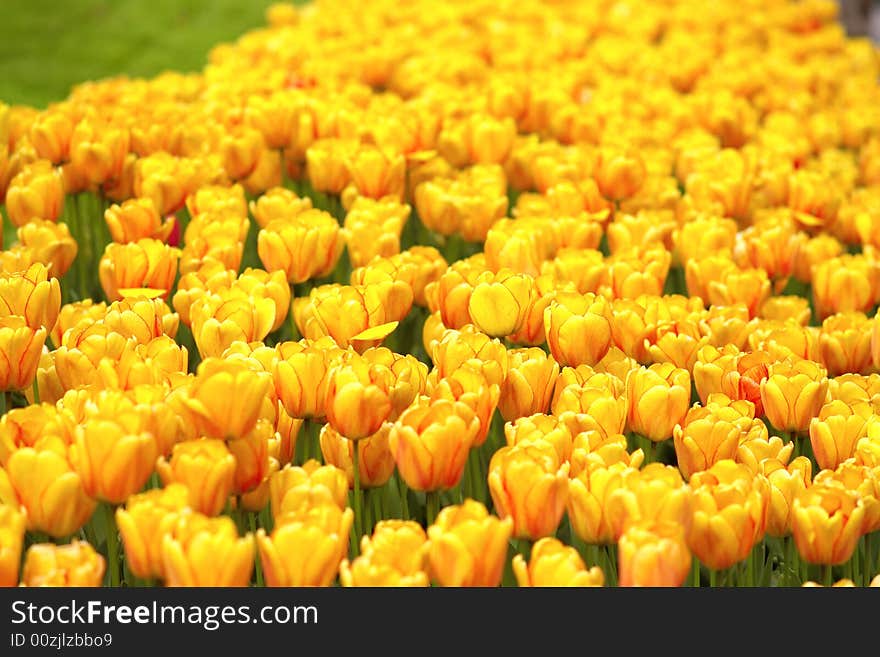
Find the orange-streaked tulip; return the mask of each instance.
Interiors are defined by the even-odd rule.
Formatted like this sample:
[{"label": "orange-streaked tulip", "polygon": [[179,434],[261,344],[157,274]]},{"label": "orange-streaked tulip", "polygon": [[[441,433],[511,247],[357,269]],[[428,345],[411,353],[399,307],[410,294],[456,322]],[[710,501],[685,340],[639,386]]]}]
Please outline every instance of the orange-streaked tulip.
[{"label": "orange-streaked tulip", "polygon": [[28,251],[33,260],[46,265],[51,276],[61,279],[70,268],[78,252],[78,244],[71,235],[69,228],[65,223],[56,223],[46,220],[39,220],[35,219],[18,228],[17,235],[20,246]]},{"label": "orange-streaked tulip", "polygon": [[624,480],[638,470],[623,462],[617,462],[609,466],[583,470],[568,482],[569,490],[567,511],[574,531],[581,539],[590,544],[608,544],[617,540],[613,524],[616,520],[612,515],[614,510],[609,506],[624,485]]},{"label": "orange-streaked tulip", "polygon": [[770,502],[768,512],[767,534],[771,536],[780,537],[788,536],[791,532],[792,506],[795,498],[811,485],[812,473],[812,463],[806,456],[799,456],[791,461],[788,465],[777,459],[766,459],[761,463],[762,473],[767,479],[770,485]]},{"label": "orange-streaked tulip", "polygon": [[340,257],[345,244],[344,234],[340,230],[337,220],[328,213],[317,209],[308,209],[294,216],[272,220],[258,233],[258,251],[261,261],[269,272],[283,271],[290,283],[301,283],[312,278],[327,276],[333,271]]},{"label": "orange-streaked tulip", "polygon": [[329,371],[333,368],[335,359],[344,352],[328,337],[321,341],[315,342],[305,341],[284,343],[278,346],[279,358],[275,364],[273,374],[276,395],[290,416],[296,418],[323,418],[325,413],[327,378]]},{"label": "orange-streaked tulip", "polygon": [[581,557],[575,549],[562,543],[554,537],[546,537],[538,540],[532,548],[528,564],[520,554],[515,556],[512,563],[513,570],[519,587],[600,587],[604,585],[604,574],[597,565],[587,569]]},{"label": "orange-streaked tulip", "polygon": [[47,333],[45,328],[33,329],[26,325],[24,320],[18,316],[0,317],[0,355],[3,359],[0,363],[0,389],[7,391],[23,390],[30,387],[36,375]]},{"label": "orange-streaked tulip", "polygon": [[87,541],[75,540],[69,544],[57,545],[46,543],[32,545],[27,551],[22,570],[22,585],[29,587],[101,587],[106,565],[105,559]]},{"label": "orange-streaked tulip", "polygon": [[331,426],[344,437],[356,441],[376,433],[389,418],[392,410],[391,394],[395,378],[391,368],[350,351],[344,359],[327,373],[327,389],[325,406],[327,419]]},{"label": "orange-streaked tulip", "polygon": [[489,490],[501,518],[512,517],[514,524],[514,537],[535,540],[548,536],[555,532],[563,515],[568,495],[568,463],[561,463],[555,448],[548,442],[539,441],[499,449],[492,457],[489,466],[488,478]]},{"label": "orange-streaked tulip", "polygon": [[428,554],[431,578],[442,586],[461,587],[495,587],[500,585],[507,554],[508,544],[512,531],[513,521],[509,518],[502,520],[490,514],[481,503],[467,498],[462,504],[447,506],[440,511],[433,525],[428,528],[429,549]]},{"label": "orange-streaked tulip", "polygon": [[527,275],[515,273],[509,270],[503,270],[490,277],[479,276],[468,301],[468,313],[473,323],[482,331],[493,337],[503,337],[518,332],[526,319],[527,312],[537,295],[537,291],[533,278]]},{"label": "orange-streaked tulip", "polygon": [[331,464],[322,466],[318,461],[310,460],[301,466],[287,466],[272,474],[269,481],[270,503],[273,517],[278,519],[289,513],[306,510],[329,504],[344,509],[347,503],[349,487],[345,471]]},{"label": "orange-streaked tulip", "polygon": [[6,194],[6,208],[9,219],[18,228],[34,218],[57,221],[62,212],[64,204],[64,187],[60,170],[53,167],[49,161],[40,160],[24,167],[10,182]]},{"label": "orange-streaked tulip", "polygon": [[47,331],[52,331],[59,315],[61,304],[60,284],[57,278],[51,278],[47,266],[37,262],[25,271],[0,277],[0,317],[18,316],[24,319],[27,326],[35,331],[42,327]]},{"label": "orange-streaked tulip", "polygon": [[874,412],[872,405],[866,402],[856,402],[849,404],[839,400],[834,400],[824,405],[817,416],[810,421],[809,435],[816,461],[820,469],[834,470],[844,461],[854,456],[856,446],[860,439],[867,435],[868,427]]}]

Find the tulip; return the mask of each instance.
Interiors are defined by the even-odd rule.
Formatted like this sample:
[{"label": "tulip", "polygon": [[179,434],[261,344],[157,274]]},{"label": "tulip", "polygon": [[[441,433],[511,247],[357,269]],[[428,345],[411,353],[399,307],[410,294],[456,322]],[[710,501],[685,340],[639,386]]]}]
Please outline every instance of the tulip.
[{"label": "tulip", "polygon": [[337,221],[329,213],[315,209],[308,209],[292,217],[278,218],[267,223],[259,233],[257,245],[259,257],[268,271],[282,271],[290,283],[300,283],[313,278],[326,276],[333,271],[342,252],[345,242]]},{"label": "tulip", "polygon": [[880,265],[872,260],[868,260],[862,255],[845,255],[835,258],[830,258],[815,264],[812,270],[812,285],[813,297],[817,315],[821,320],[835,313],[858,311],[868,313],[875,303],[880,277]]},{"label": "tulip", "polygon": [[390,396],[395,376],[387,366],[373,362],[351,351],[345,359],[328,372],[325,408],[328,422],[340,434],[351,440],[359,440],[376,433],[388,419],[392,409]]},{"label": "tulip", "polygon": [[343,586],[429,586],[429,578],[426,571],[428,546],[427,537],[423,528],[414,521],[384,520],[378,522],[371,537],[365,536],[362,540],[360,554],[352,563],[344,559],[340,566],[340,581]]},{"label": "tulip", "polygon": [[102,288],[110,301],[116,301],[126,296],[125,290],[145,288],[161,291],[161,296],[165,298],[173,286],[180,254],[179,249],[167,245],[155,239],[142,239],[126,244],[109,243],[100,261],[98,273]]},{"label": "tulip", "polygon": [[626,478],[638,471],[624,462],[618,462],[605,467],[583,470],[568,482],[569,491],[567,509],[572,528],[579,538],[590,544],[608,544],[618,540],[613,525],[617,518],[612,517],[613,510],[609,505],[623,487]]},{"label": "tulip", "polygon": [[0,587],[13,587],[17,585],[19,580],[19,570],[24,540],[26,523],[24,515],[15,507],[7,504],[0,504]]},{"label": "tulip", "polygon": [[768,378],[761,383],[761,399],[767,418],[774,427],[781,431],[790,432],[805,432],[809,427],[811,420],[818,415],[825,400],[828,388],[828,381],[825,370],[814,362],[802,360],[796,361],[790,359],[769,366]]},{"label": "tulip", "polygon": [[826,318],[823,322],[819,340],[819,353],[821,362],[825,365],[829,375],[834,376],[846,373],[857,373],[868,374],[873,368],[871,349],[871,335],[875,322],[861,313],[843,313]]},{"label": "tulip", "polygon": [[678,466],[686,480],[696,472],[707,470],[720,460],[735,458],[742,433],[742,427],[730,418],[714,412],[716,409],[696,405],[687,412],[682,423],[676,425],[673,431],[673,437]]},{"label": "tulip", "polygon": [[259,418],[261,406],[271,387],[271,377],[264,372],[255,371],[246,364],[230,360],[206,359],[200,365],[196,375],[189,384],[176,390],[169,399],[169,403],[180,411],[194,427],[197,435],[222,439],[243,437],[253,429]]},{"label": "tulip", "polygon": [[360,485],[366,488],[380,487],[386,484],[394,471],[395,465],[394,457],[390,450],[389,436],[392,424],[386,421],[377,433],[357,441],[352,441],[339,434],[328,424],[323,426],[320,433],[320,447],[325,462],[345,471],[349,488],[354,486],[353,465],[353,450],[358,448],[359,454],[358,462],[359,466]]},{"label": "tulip", "polygon": [[162,544],[165,536],[169,534],[178,519],[178,512],[188,507],[189,493],[187,488],[180,484],[166,482],[166,488],[156,489],[129,497],[124,508],[120,507],[116,511],[116,521],[125,549],[126,564],[135,576],[144,579],[165,579],[162,558]]},{"label": "tulip", "polygon": [[767,523],[770,496],[769,485],[763,476],[754,476],[747,467],[728,460],[721,460],[707,471],[696,473],[691,479],[694,509],[692,525],[688,537],[688,545],[696,557],[710,569],[717,570],[725,569],[746,558],[755,544],[763,538]]},{"label": "tulip", "polygon": [[234,487],[236,460],[223,441],[215,439],[202,439],[178,443],[172,450],[170,460],[161,457],[156,464],[156,470],[165,486],[181,485],[185,487],[188,503],[194,510],[207,516],[216,516],[223,510]]},{"label": "tulip", "polygon": [[309,146],[306,152],[306,157],[308,174],[311,185],[316,191],[331,194],[340,194],[349,183],[351,179],[350,171],[345,158],[350,151],[356,149],[356,143],[349,140],[337,139],[322,139]]},{"label": "tulip", "polygon": [[276,187],[271,189],[249,204],[251,213],[261,228],[265,228],[273,219],[290,219],[297,216],[303,212],[312,208],[312,200],[308,197],[300,197],[288,188]]},{"label": "tulip", "polygon": [[68,111],[60,109],[56,111],[49,110],[36,117],[30,128],[30,140],[39,157],[44,158],[57,165],[69,159],[70,142],[74,127],[74,121]]},{"label": "tulip", "polygon": [[626,471],[621,486],[606,503],[614,538],[618,540],[627,527],[642,521],[670,521],[687,531],[691,524],[692,510],[691,492],[677,468],[659,463],[652,463],[639,470]]},{"label": "tulip", "polygon": [[302,341],[298,343],[286,343],[278,346],[279,358],[274,367],[275,392],[290,417],[321,419],[325,413],[327,375],[333,367],[335,359],[343,352],[328,338],[318,342]]},{"label": "tulip", "polygon": [[260,418],[253,429],[243,437],[227,440],[227,446],[235,461],[236,466],[234,474],[234,492],[238,495],[253,492],[267,477],[271,467],[269,455],[269,439],[274,433],[273,423],[264,418]]},{"label": "tulip", "polygon": [[423,400],[407,409],[392,426],[389,436],[389,446],[401,475],[409,487],[415,490],[430,491],[453,488],[461,479],[469,451],[479,429],[479,421],[471,409],[461,402],[439,399],[435,401]]},{"label": "tulip", "polygon": [[152,474],[158,451],[155,437],[150,433],[131,433],[126,426],[112,420],[95,418],[78,427],[70,451],[71,463],[82,479],[83,487],[87,495],[114,504],[121,504],[131,495],[142,488]]},{"label": "tulip", "polygon": [[58,318],[61,304],[60,284],[56,278],[50,278],[48,269],[45,265],[38,263],[29,267],[26,271],[10,275],[0,276],[0,300],[2,300],[2,317],[18,316],[24,319],[27,326],[36,332],[41,327],[48,331],[52,331]]},{"label": "tulip", "polygon": [[794,500],[811,485],[812,464],[807,457],[801,456],[796,458],[788,465],[777,459],[766,459],[761,463],[762,473],[767,479],[770,485],[770,502],[768,512],[767,534],[771,536],[780,537],[788,536],[791,532],[792,507]]},{"label": "tulip", "polygon": [[410,206],[387,197],[378,201],[367,197],[359,196],[350,207],[344,221],[345,235],[349,255],[353,268],[367,265],[376,257],[389,257],[400,253],[400,244],[401,234],[410,212]]},{"label": "tulip", "polygon": [[616,152],[608,150],[602,152],[598,158],[594,172],[594,178],[603,196],[611,201],[619,201],[633,196],[644,183],[646,175],[646,169],[641,157],[637,153]]},{"label": "tulip", "polygon": [[114,204],[105,211],[104,218],[113,241],[122,244],[136,242],[142,239],[155,239],[166,243],[175,225],[175,219],[173,215],[163,218],[159,214],[151,198],[128,199],[121,204]]},{"label": "tulip", "polygon": [[526,275],[514,273],[508,270],[502,270],[490,278],[481,276],[474,287],[468,303],[468,313],[472,321],[480,330],[493,337],[502,337],[518,332],[526,319],[526,315],[537,294],[534,280]]},{"label": "tulip", "polygon": [[277,521],[288,513],[301,511],[322,506],[326,504],[334,505],[344,510],[347,504],[349,487],[345,471],[331,464],[322,466],[316,460],[309,460],[302,466],[287,466],[271,475],[269,482],[270,503],[273,516]]},{"label": "tulip", "polygon": [[166,585],[174,587],[200,587],[211,586],[242,587],[248,585],[254,562],[254,541],[252,533],[240,538],[233,521],[228,517],[207,518],[194,512],[185,511],[180,513],[172,528],[162,539],[162,559]]},{"label": "tulip", "polygon": [[428,556],[431,578],[442,586],[462,587],[480,586],[495,587],[500,584],[507,553],[507,547],[514,522],[509,518],[502,520],[490,514],[481,503],[467,498],[461,505],[453,505],[443,508],[427,531],[429,542]]},{"label": "tulip", "polygon": [[353,519],[352,509],[340,510],[336,505],[325,505],[285,516],[282,522],[268,536],[262,529],[257,532],[257,542],[267,585],[271,587],[310,586],[329,586],[335,578],[348,547],[348,537]]},{"label": "tulip", "polygon": [[64,188],[60,171],[52,166],[50,162],[45,160],[40,160],[24,167],[10,182],[6,195],[6,207],[9,219],[17,228],[36,218],[52,221],[57,221],[62,212],[64,204]]},{"label": "tulip", "polygon": [[673,522],[646,522],[632,525],[623,533],[618,544],[619,586],[673,587],[682,586],[690,570],[692,558],[682,528]]},{"label": "tulip", "polygon": [[791,516],[792,532],[798,552],[803,559],[812,564],[835,565],[844,563],[850,559],[862,534],[865,515],[865,506],[857,492],[829,483],[812,485],[799,494],[792,503]]},{"label": "tulip", "polygon": [[872,406],[866,402],[858,402],[851,404],[836,400],[824,405],[817,416],[810,421],[809,430],[810,440],[817,463],[820,469],[834,470],[842,463],[854,455],[856,446],[860,439],[867,435],[869,423],[873,415]]},{"label": "tulip", "polygon": [[562,543],[557,538],[547,537],[537,541],[532,548],[528,565],[522,555],[515,555],[512,565],[519,587],[535,587],[548,586],[552,587],[575,586],[600,587],[604,585],[604,574],[598,566],[587,569],[577,550]]},{"label": "tulip", "polygon": [[582,364],[595,365],[607,352],[611,343],[610,309],[604,298],[590,294],[579,296],[560,294],[545,310],[544,321],[548,345],[555,360],[563,366],[576,366]]},{"label": "tulip", "polygon": [[811,312],[809,304],[809,300],[803,297],[791,295],[785,296],[780,295],[771,297],[762,304],[759,315],[762,319],[774,321],[782,321],[793,320],[801,326],[805,326],[809,323]]},{"label": "tulip", "polygon": [[607,436],[622,433],[626,425],[627,413],[627,398],[621,393],[616,394],[610,390],[593,386],[602,374],[585,383],[568,385],[560,389],[561,379],[557,386],[557,393],[551,406],[553,413],[562,418],[569,414],[577,414],[580,430],[595,429]]},{"label": "tulip", "polygon": [[680,424],[686,415],[690,400],[690,377],[687,370],[677,368],[670,363],[660,363],[631,373],[626,382],[627,397],[630,401],[627,418],[627,425],[630,430],[646,437],[655,442],[660,442],[672,437],[675,425]]},{"label": "tulip", "polygon": [[0,389],[7,391],[23,390],[31,386],[37,370],[47,333],[45,328],[33,329],[27,326],[22,318],[18,316],[0,317],[0,354],[3,358],[0,367]]},{"label": "tulip", "polygon": [[69,536],[80,529],[90,518],[96,507],[96,501],[86,493],[82,478],[68,463],[66,456],[50,449],[39,451],[29,447],[19,449],[12,454],[6,465],[8,481],[21,504],[27,511],[28,530],[44,532],[56,538]]},{"label": "tulip", "polygon": [[549,408],[555,380],[559,372],[559,364],[538,347],[508,350],[508,374],[500,390],[498,408],[505,421],[512,421],[518,418],[546,412]]},{"label": "tulip", "polygon": [[39,220],[35,219],[20,227],[16,232],[20,246],[29,252],[33,260],[45,264],[50,274],[60,280],[70,268],[78,252],[78,244],[73,238],[67,225],[63,223],[56,223],[46,220]]},{"label": "tulip", "polygon": [[639,469],[644,459],[644,452],[638,448],[631,453],[627,452],[627,438],[621,434],[607,436],[596,430],[587,430],[577,434],[572,442],[571,455],[569,459],[570,469],[569,474],[570,478],[576,478],[583,472],[591,472],[597,469],[605,469],[616,463],[621,463],[634,469]]},{"label": "tulip", "polygon": [[127,127],[117,127],[110,124],[100,124],[84,119],[75,126],[70,139],[70,154],[71,166],[80,171],[91,184],[100,184],[117,179],[122,175],[126,157],[129,150],[130,133]]},{"label": "tulip", "polygon": [[69,445],[73,440],[75,423],[69,414],[51,404],[43,403],[9,410],[0,420],[0,465],[5,465],[11,455],[18,449],[24,447],[34,447],[38,449],[50,441],[59,441],[63,445]]},{"label": "tulip", "polygon": [[498,384],[489,383],[478,361],[471,360],[463,363],[459,368],[454,370],[445,378],[438,378],[438,370],[433,370],[427,378],[426,391],[431,401],[444,400],[460,402],[469,408],[476,416],[479,422],[479,428],[473,442],[472,447],[478,447],[485,443],[491,426],[492,419],[499,401],[500,391]]},{"label": "tulip", "polygon": [[22,571],[22,585],[30,587],[101,587],[106,565],[105,559],[88,542],[76,540],[66,545],[55,545],[50,543],[34,544],[27,550]]},{"label": "tulip", "polygon": [[545,448],[547,444],[551,445],[556,452],[560,463],[566,462],[571,458],[573,442],[571,430],[561,419],[552,415],[537,414],[527,417],[519,418],[513,422],[509,422],[504,425],[504,432],[508,446],[512,447],[516,445],[537,444],[540,450]]},{"label": "tulip", "polygon": [[821,470],[812,481],[814,485],[826,484],[838,485],[857,493],[864,508],[863,528],[861,533],[869,534],[880,529],[880,478],[878,478],[876,469],[858,463],[852,458],[840,464],[835,470]]},{"label": "tulip", "polygon": [[535,443],[501,448],[495,453],[490,461],[488,479],[490,493],[501,518],[511,517],[513,521],[514,537],[535,540],[552,534],[558,526],[564,512],[568,493],[568,464],[560,462],[556,451],[550,443],[539,441]]}]

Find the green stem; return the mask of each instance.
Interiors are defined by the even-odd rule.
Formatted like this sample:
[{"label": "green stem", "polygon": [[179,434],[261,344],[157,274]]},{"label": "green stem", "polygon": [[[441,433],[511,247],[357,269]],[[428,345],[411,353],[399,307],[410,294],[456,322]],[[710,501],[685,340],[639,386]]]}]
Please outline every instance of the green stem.
[{"label": "green stem", "polygon": [[373,507],[373,513],[374,525],[373,529],[375,529],[375,524],[376,524],[385,518],[384,514],[383,501],[384,496],[380,489],[373,489],[371,492],[371,499]]},{"label": "green stem", "polygon": [[[256,584],[259,588],[264,586],[264,581],[260,557],[256,554],[255,561]],[[256,534],[256,513],[249,513],[249,524],[252,535]]]},{"label": "green stem", "polygon": [[409,520],[410,518],[408,503],[408,487],[402,476],[398,473],[397,477],[398,479],[399,492],[401,505],[401,512],[404,520]]},{"label": "green stem", "polygon": [[4,416],[10,408],[10,400],[9,393],[5,392],[2,396],[1,394],[2,399],[0,399],[0,417]]},{"label": "green stem", "polygon": [[699,560],[695,557],[692,558],[691,578],[692,586],[695,587],[700,587],[700,564]]},{"label": "green stem", "polygon": [[709,569],[709,584],[710,588],[715,588],[717,583],[717,571],[714,569]]},{"label": "green stem", "polygon": [[822,568],[823,570],[823,584],[827,587],[831,587],[833,583],[833,579],[832,566],[829,564],[824,564]]},{"label": "green stem", "polygon": [[41,402],[38,383],[37,376],[35,375],[32,383],[32,387],[34,402],[34,404],[39,405]]},{"label": "green stem", "polygon": [[427,526],[434,524],[437,515],[438,515],[440,507],[440,491],[438,490],[426,492],[426,510]]},{"label": "green stem", "polygon": [[118,556],[118,539],[114,506],[108,503],[104,503],[105,527],[107,546],[107,567],[109,574],[111,587],[119,587],[120,584]]},{"label": "green stem", "polygon": [[361,497],[360,477],[359,466],[359,451],[357,442],[353,441],[352,459],[353,463],[353,476],[354,484],[353,495],[355,532],[358,545],[363,534],[363,511]]}]

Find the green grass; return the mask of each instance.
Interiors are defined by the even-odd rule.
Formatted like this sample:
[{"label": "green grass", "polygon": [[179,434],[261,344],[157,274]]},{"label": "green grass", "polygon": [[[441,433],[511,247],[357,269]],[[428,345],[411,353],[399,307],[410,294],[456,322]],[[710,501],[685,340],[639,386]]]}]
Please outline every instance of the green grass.
[{"label": "green grass", "polygon": [[247,30],[265,25],[265,10],[274,0],[0,0],[0,101],[42,107],[67,96],[72,86],[82,81],[124,74],[135,77],[151,77],[166,70],[197,71],[203,68],[211,48],[218,43],[233,41]]}]

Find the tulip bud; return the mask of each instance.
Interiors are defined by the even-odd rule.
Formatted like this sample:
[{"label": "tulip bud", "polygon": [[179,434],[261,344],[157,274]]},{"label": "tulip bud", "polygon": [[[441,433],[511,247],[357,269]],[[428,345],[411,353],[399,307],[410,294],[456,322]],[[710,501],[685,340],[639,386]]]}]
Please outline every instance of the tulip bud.
[{"label": "tulip bud", "polygon": [[122,175],[126,157],[129,151],[130,132],[128,128],[121,126],[117,127],[110,124],[97,124],[86,118],[77,124],[72,132],[70,144],[70,154],[71,166],[80,171],[91,184],[100,184],[117,179]]},{"label": "tulip bud", "polygon": [[285,343],[278,346],[279,358],[274,367],[275,392],[289,415],[296,418],[322,418],[325,413],[327,375],[334,365],[334,360],[343,352],[328,338],[320,342],[313,343],[306,341]]},{"label": "tulip bud", "polygon": [[29,587],[101,587],[106,565],[105,559],[88,542],[76,540],[66,545],[57,545],[46,543],[33,545],[27,550],[22,571],[22,585]]},{"label": "tulip bud", "polygon": [[600,587],[604,585],[604,574],[598,566],[594,566],[588,570],[578,552],[572,547],[565,545],[555,538],[547,537],[537,541],[532,548],[528,565],[522,555],[515,555],[512,565],[519,587],[564,587],[573,586]]},{"label": "tulip bud", "polygon": [[27,326],[22,318],[18,316],[0,317],[0,355],[2,359],[0,366],[0,389],[7,391],[24,390],[32,385],[40,359],[47,333],[45,328],[33,329]]},{"label": "tulip bud", "polygon": [[328,372],[327,379],[326,413],[328,421],[335,430],[350,440],[358,440],[376,433],[388,419],[392,410],[391,393],[394,382],[394,374],[387,366],[373,362],[352,352],[346,355],[345,359]]},{"label": "tulip bud", "polygon": [[690,570],[692,560],[682,528],[673,522],[649,522],[633,524],[625,530],[618,543],[619,585],[630,587],[677,587],[684,583]]},{"label": "tulip bud", "polygon": [[867,435],[868,424],[874,414],[871,404],[864,402],[857,402],[851,405],[840,401],[831,401],[823,406],[818,416],[812,419],[809,426],[810,440],[817,463],[820,469],[834,470],[843,462],[855,454],[856,445],[861,438]]},{"label": "tulip bud", "polygon": [[479,277],[468,302],[468,313],[472,321],[480,330],[493,337],[503,337],[519,331],[526,318],[526,314],[537,295],[534,280],[529,276],[502,270],[492,277],[486,276]]},{"label": "tulip bud", "polygon": [[469,325],[460,330],[446,330],[439,341],[432,344],[431,355],[439,379],[448,378],[465,363],[479,369],[490,385],[501,385],[506,378],[509,367],[507,350],[499,340],[492,339]]},{"label": "tulip bud", "polygon": [[475,586],[496,587],[500,584],[507,553],[508,541],[511,535],[513,522],[510,518],[502,520],[490,514],[480,502],[469,499],[458,505],[447,506],[440,511],[434,524],[428,528],[429,548],[428,555],[431,577],[442,586]]},{"label": "tulip bud", "polygon": [[257,532],[257,542],[267,585],[271,587],[312,586],[329,586],[335,578],[348,547],[348,538],[353,518],[353,511],[347,508],[343,511],[334,505],[325,505],[285,516],[282,523],[275,528],[268,537],[262,529]]},{"label": "tulip bud", "polygon": [[641,157],[636,153],[605,151],[599,155],[594,172],[594,178],[603,196],[609,200],[618,201],[631,197],[636,193],[645,181],[646,169]]},{"label": "tulip bud", "polygon": [[536,414],[531,416],[519,418],[513,422],[509,422],[504,425],[505,436],[508,446],[512,447],[517,445],[536,444],[541,450],[548,444],[552,446],[556,452],[560,463],[568,462],[571,457],[573,443],[571,431],[561,418],[552,415]]},{"label": "tulip bud", "polygon": [[737,423],[735,418],[724,412],[724,408],[702,407],[695,405],[686,414],[681,424],[677,424],[673,431],[673,437],[678,466],[686,480],[693,474],[709,469],[720,460],[735,458],[743,430],[741,423]]}]

